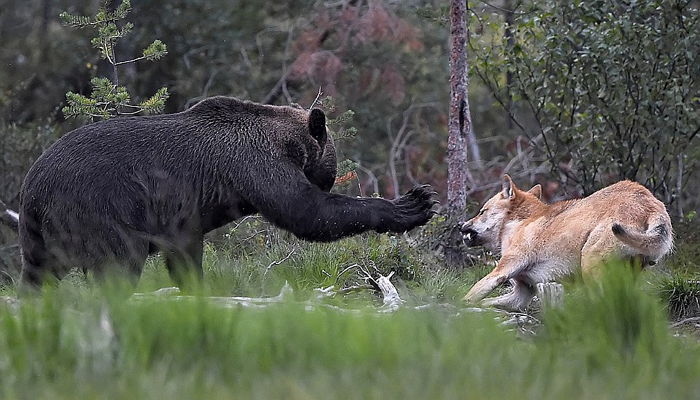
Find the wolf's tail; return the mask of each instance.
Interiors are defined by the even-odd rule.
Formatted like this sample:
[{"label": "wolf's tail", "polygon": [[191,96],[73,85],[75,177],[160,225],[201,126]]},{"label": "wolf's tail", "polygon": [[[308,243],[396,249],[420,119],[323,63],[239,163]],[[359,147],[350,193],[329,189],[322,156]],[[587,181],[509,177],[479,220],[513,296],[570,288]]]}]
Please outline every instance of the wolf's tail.
[{"label": "wolf's tail", "polygon": [[612,223],[612,231],[617,239],[636,250],[642,255],[648,257],[651,261],[655,261],[661,258],[673,248],[673,234],[670,220],[665,216],[655,216],[650,218],[647,231],[641,231],[634,228],[616,223]]}]

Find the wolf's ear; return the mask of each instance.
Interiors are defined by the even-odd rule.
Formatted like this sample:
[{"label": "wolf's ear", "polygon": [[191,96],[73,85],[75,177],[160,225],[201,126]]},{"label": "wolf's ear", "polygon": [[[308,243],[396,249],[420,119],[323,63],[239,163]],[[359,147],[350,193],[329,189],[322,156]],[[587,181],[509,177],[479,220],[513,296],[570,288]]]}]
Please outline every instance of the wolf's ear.
[{"label": "wolf's ear", "polygon": [[502,184],[502,197],[505,199],[511,199],[516,196],[515,195],[515,190],[516,188],[509,175],[505,174],[503,177]]},{"label": "wolf's ear", "polygon": [[534,186],[527,192],[531,194],[532,194],[541,200],[542,196],[542,186],[539,184],[538,184]]}]

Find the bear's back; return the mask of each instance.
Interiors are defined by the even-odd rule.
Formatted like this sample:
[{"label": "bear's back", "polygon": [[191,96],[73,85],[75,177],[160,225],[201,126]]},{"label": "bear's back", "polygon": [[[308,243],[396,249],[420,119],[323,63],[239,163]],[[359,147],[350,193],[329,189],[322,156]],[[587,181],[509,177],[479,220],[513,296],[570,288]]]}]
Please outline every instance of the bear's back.
[{"label": "bear's back", "polygon": [[43,153],[30,169],[24,181],[22,192],[37,190],[47,191],[51,187],[56,188],[63,187],[69,190],[78,190],[76,179],[94,185],[95,178],[105,182],[118,177],[126,171],[152,163],[158,154],[170,145],[167,138],[179,128],[181,117],[175,114],[166,116],[116,118],[87,125],[68,133],[58,140]]},{"label": "bear's back", "polygon": [[[30,169],[23,184],[21,197],[28,197],[46,207],[51,199],[57,198],[62,201],[76,197],[83,199],[94,197],[88,192],[101,193],[105,196],[128,189],[125,185],[133,185],[134,176],[140,180],[161,176],[195,186],[213,178],[211,172],[237,175],[238,171],[225,171],[233,165],[231,160],[248,158],[254,153],[276,156],[272,153],[283,151],[289,147],[288,142],[295,142],[305,149],[311,142],[306,126],[308,114],[303,110],[290,107],[262,105],[227,97],[212,97],[202,101],[188,110],[179,113],[151,116],[119,117],[87,125],[68,133],[46,150]],[[236,180],[235,175],[226,180]]]}]

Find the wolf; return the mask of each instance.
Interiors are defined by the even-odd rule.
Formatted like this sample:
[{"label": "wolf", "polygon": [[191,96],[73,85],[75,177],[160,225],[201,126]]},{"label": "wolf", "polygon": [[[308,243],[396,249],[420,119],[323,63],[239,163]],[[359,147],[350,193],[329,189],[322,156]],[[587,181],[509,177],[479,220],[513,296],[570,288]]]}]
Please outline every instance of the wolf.
[{"label": "wolf", "polygon": [[[626,180],[615,183],[584,198],[547,204],[541,200],[542,188],[539,184],[527,191],[518,189],[509,176],[505,175],[502,180],[502,190],[486,202],[475,217],[461,224],[460,228],[468,245],[480,245],[501,255],[497,266],[469,290],[464,299],[468,302],[512,310],[524,310],[535,294],[536,283],[557,281],[581,272],[584,280],[594,279],[600,272],[600,267],[613,260],[624,261],[642,267],[654,264],[673,249],[673,234],[671,220],[663,203],[655,198],[650,191],[638,183]],[[512,281],[512,291],[504,295],[485,299],[488,294],[506,281]]]}]

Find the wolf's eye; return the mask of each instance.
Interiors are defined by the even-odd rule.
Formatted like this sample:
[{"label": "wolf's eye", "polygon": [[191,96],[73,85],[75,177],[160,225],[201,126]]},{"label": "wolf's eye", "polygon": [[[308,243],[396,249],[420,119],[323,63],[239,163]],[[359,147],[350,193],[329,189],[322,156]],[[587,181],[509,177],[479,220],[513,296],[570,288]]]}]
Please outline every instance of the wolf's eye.
[{"label": "wolf's eye", "polygon": [[479,216],[480,216],[485,213],[486,209],[484,208],[485,209],[481,209],[478,215]]}]

